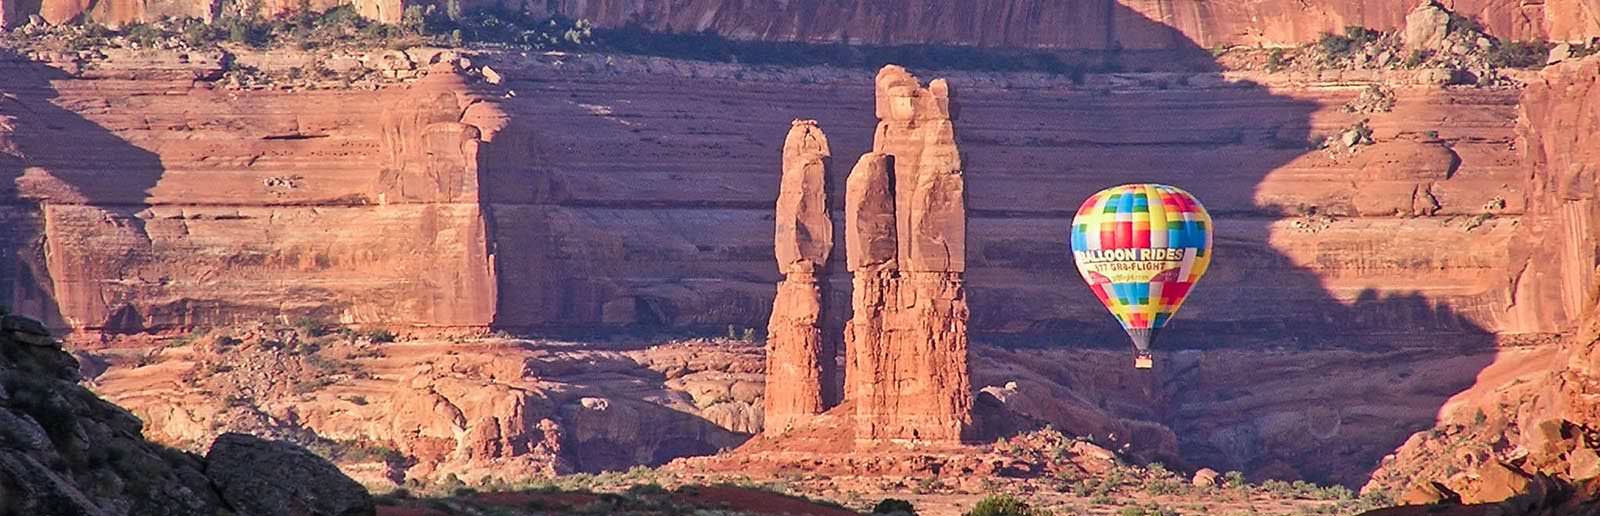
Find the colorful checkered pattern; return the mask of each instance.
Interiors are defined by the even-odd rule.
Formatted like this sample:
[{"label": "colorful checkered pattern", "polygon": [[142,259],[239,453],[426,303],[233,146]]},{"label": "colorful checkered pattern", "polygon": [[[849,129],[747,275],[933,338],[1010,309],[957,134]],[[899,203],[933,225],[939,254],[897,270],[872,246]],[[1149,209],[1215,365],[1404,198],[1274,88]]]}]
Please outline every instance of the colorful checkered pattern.
[{"label": "colorful checkered pattern", "polygon": [[1146,335],[1163,327],[1178,309],[1194,285],[1205,273],[1212,257],[1212,221],[1202,205],[1191,194],[1174,187],[1156,184],[1133,184],[1108,188],[1089,198],[1078,211],[1072,225],[1071,244],[1080,272],[1095,294],[1131,335],[1138,329]]}]

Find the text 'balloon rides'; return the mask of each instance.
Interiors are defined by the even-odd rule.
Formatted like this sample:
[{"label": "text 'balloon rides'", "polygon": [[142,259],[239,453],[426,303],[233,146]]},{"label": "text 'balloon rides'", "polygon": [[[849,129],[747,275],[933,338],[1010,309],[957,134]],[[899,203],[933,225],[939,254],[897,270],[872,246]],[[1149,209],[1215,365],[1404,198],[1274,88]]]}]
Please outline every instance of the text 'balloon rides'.
[{"label": "text 'balloon rides'", "polygon": [[1135,366],[1147,369],[1153,365],[1149,347],[1155,336],[1172,318],[1199,279],[1205,274],[1212,258],[1213,225],[1210,216],[1194,196],[1178,188],[1157,184],[1128,184],[1105,189],[1086,199],[1072,222],[1071,245],[1078,270],[1095,295],[1116,318],[1131,338],[1137,350]]}]

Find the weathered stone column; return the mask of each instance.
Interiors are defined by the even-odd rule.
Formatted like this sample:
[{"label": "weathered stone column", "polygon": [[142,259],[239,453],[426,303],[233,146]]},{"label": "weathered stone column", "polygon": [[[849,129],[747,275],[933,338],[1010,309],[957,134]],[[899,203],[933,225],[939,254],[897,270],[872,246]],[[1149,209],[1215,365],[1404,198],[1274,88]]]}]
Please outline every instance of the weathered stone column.
[{"label": "weathered stone column", "polygon": [[822,313],[821,292],[818,279],[831,251],[833,230],[826,201],[826,173],[830,153],[826,137],[813,121],[795,120],[787,137],[783,153],[783,170],[776,212],[775,254],[784,279],[779,284],[768,329],[767,346],[767,378],[764,407],[764,428],[769,434],[776,435],[827,409],[838,396],[832,392],[837,372],[837,348],[832,339],[824,338],[820,325]]},{"label": "weathered stone column", "polygon": [[889,65],[877,75],[876,110],[880,122],[875,134],[874,151],[865,155],[849,177],[846,201],[848,263],[854,275],[853,316],[846,330],[846,401],[854,405],[857,440],[959,441],[971,423],[972,397],[968,367],[968,312],[963,285],[965,234],[964,181],[952,123],[952,107],[947,83],[936,79],[926,89],[902,67]]}]

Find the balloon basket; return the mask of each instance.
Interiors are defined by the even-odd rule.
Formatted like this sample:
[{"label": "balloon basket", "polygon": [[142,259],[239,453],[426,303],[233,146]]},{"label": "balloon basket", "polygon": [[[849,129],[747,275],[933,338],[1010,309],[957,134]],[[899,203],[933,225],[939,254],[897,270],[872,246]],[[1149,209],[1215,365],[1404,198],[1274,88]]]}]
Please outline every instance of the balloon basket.
[{"label": "balloon basket", "polygon": [[1137,369],[1153,369],[1153,357],[1147,354],[1139,354],[1135,356],[1134,367]]}]

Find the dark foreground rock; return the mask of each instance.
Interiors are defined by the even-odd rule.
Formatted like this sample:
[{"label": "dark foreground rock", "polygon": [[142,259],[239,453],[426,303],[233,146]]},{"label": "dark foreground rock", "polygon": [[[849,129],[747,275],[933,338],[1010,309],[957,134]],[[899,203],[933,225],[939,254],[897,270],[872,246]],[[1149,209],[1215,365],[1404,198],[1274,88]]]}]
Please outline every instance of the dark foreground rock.
[{"label": "dark foreground rock", "polygon": [[218,458],[210,466],[198,456],[150,443],[142,435],[142,421],[77,384],[78,364],[35,320],[0,313],[0,451],[0,516],[210,516],[218,514],[261,515],[277,514],[350,516],[375,514],[368,493],[330,465],[306,451],[287,444],[268,443],[244,436],[232,436],[214,443],[213,454]]},{"label": "dark foreground rock", "polygon": [[246,434],[228,433],[215,439],[206,457],[206,472],[225,502],[243,513],[265,516],[359,516],[375,514],[374,502],[364,487],[346,476],[330,462],[300,447],[281,441],[270,441]]}]

